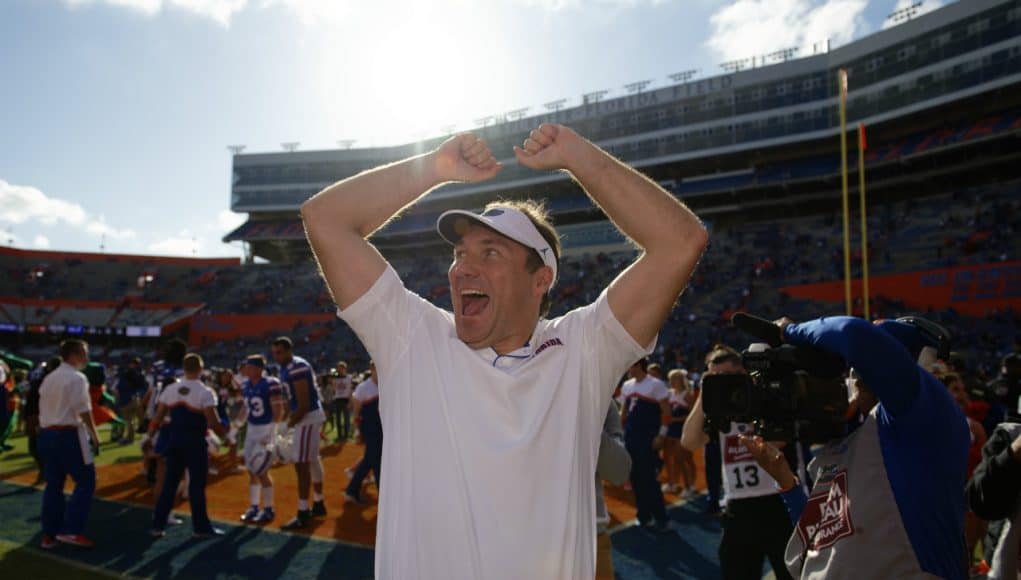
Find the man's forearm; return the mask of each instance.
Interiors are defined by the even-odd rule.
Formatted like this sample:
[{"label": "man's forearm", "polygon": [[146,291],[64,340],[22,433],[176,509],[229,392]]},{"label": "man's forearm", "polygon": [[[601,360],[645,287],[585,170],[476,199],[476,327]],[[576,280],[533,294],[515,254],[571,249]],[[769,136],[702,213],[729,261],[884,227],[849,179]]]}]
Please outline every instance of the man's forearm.
[{"label": "man's forearm", "polygon": [[683,426],[681,444],[686,449],[693,452],[704,446],[708,441],[708,437],[704,432],[704,413],[702,407],[701,398],[699,397],[693,406],[690,413]]},{"label": "man's forearm", "polygon": [[920,385],[918,366],[905,349],[896,339],[867,321],[855,317],[833,316],[785,326],[783,332],[785,341],[797,345],[811,345],[841,356],[849,366],[853,367],[865,384],[883,403],[887,410],[896,415],[909,407],[919,393]]},{"label": "man's forearm", "polygon": [[[605,212],[621,231],[648,253],[674,254],[679,250],[678,241],[703,240],[706,236],[706,231],[696,216],[681,202],[647,177],[617,160],[589,141],[579,137],[571,146],[571,163],[568,169],[585,191]],[[697,246],[700,255],[702,246],[701,242]]]},{"label": "man's forearm", "polygon": [[433,188],[441,184],[431,163],[431,154],[423,154],[418,156],[367,171],[329,186],[304,203],[301,209],[303,218],[310,229],[320,223],[332,228],[347,228],[365,238],[381,227],[404,208]]},{"label": "man's forearm", "polygon": [[90,410],[86,412],[81,414],[81,417],[91,439],[97,446],[99,443],[99,436]]}]

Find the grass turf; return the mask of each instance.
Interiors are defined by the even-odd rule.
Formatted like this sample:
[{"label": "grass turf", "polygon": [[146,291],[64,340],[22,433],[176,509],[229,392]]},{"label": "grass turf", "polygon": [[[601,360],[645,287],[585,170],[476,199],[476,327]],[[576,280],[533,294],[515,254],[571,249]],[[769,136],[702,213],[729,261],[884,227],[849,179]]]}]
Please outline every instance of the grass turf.
[{"label": "grass turf", "polygon": [[[98,431],[101,439],[100,454],[95,460],[97,467],[112,464],[136,462],[140,460],[142,455],[137,436],[134,444],[123,445],[110,441],[110,424],[105,424],[98,427]],[[0,455],[0,476],[5,478],[36,469],[34,461],[28,450],[28,440],[24,434],[16,434],[6,442],[15,448]]]}]

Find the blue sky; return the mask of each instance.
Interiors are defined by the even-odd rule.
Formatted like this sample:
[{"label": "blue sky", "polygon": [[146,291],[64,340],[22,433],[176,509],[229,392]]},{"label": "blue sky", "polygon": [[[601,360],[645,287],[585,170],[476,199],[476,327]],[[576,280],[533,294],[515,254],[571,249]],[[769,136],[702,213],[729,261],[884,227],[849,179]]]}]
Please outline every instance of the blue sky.
[{"label": "blue sky", "polygon": [[[241,246],[221,244],[220,238],[245,218],[229,211],[230,144],[245,144],[248,151],[278,151],[282,142],[300,142],[302,150],[334,148],[339,139],[356,139],[355,147],[399,143],[439,134],[445,126],[472,127],[474,119],[525,107],[540,113],[543,103],[565,97],[575,105],[582,93],[609,88],[611,96],[625,94],[624,83],[648,79],[662,87],[670,73],[699,68],[703,77],[718,73],[720,62],[830,39],[838,45],[882,28],[887,15],[908,0],[38,0],[2,0],[0,12],[0,245],[68,250],[133,253],[214,256],[240,256]],[[947,0],[927,0],[923,9],[934,9]]]}]

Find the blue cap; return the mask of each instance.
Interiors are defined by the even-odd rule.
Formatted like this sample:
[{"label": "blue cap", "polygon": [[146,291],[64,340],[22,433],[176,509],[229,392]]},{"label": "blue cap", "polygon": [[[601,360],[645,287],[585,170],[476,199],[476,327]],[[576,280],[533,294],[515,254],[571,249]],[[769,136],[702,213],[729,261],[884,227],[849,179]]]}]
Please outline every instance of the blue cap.
[{"label": "blue cap", "polygon": [[877,322],[876,326],[894,338],[904,346],[911,355],[913,359],[918,359],[919,355],[924,347],[928,345],[917,328],[910,324],[895,320],[884,320]]}]

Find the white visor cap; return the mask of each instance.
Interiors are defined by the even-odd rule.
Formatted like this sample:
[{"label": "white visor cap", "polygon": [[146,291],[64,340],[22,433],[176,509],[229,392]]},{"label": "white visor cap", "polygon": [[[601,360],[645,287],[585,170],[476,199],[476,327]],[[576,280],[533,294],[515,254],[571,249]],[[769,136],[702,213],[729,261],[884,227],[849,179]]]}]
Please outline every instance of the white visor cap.
[{"label": "white visor cap", "polygon": [[517,209],[498,205],[478,214],[465,210],[449,210],[440,215],[437,221],[437,230],[444,239],[452,245],[457,243],[473,222],[483,225],[537,252],[544,264],[551,268],[553,275],[553,283],[555,283],[558,273],[557,259],[552,248],[525,213]]}]

